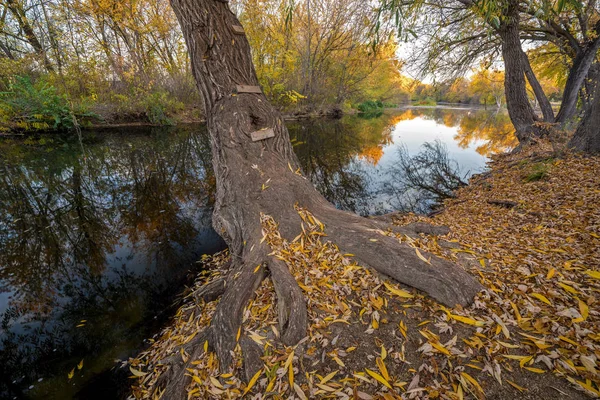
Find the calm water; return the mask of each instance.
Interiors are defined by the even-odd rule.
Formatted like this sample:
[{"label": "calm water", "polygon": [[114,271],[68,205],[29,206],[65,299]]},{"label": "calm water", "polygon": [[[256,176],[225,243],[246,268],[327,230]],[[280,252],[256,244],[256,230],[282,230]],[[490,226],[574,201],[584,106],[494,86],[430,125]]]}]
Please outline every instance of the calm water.
[{"label": "calm water", "polygon": [[[129,373],[115,360],[125,360],[144,346],[144,339],[158,332],[172,311],[177,295],[198,269],[200,255],[220,250],[225,246],[209,225],[214,189],[209,141],[203,126],[186,126],[167,129],[144,128],[87,132],[82,144],[75,138],[52,137],[18,142],[0,139],[0,367],[0,398],[60,399],[64,398],[103,399],[124,397]],[[482,170],[489,154],[514,146],[507,115],[467,109],[414,109],[389,113],[370,119],[349,116],[342,119],[288,123],[295,149],[306,172],[319,190],[338,207],[368,215],[407,207],[393,189],[397,176],[393,168],[402,148],[415,155],[425,141],[441,140],[466,176]],[[68,379],[69,372],[74,369],[74,378]]]}]

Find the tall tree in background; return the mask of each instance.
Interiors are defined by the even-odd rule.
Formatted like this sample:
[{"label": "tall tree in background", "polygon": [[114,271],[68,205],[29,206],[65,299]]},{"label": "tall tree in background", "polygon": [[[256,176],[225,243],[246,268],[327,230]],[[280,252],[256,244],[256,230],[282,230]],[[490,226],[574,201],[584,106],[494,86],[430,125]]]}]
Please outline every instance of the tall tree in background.
[{"label": "tall tree in background", "polygon": [[[425,73],[461,74],[483,61],[490,64],[503,55],[507,79],[507,105],[517,133],[523,140],[528,141],[532,136],[545,133],[544,129],[538,130],[536,122],[541,121],[567,126],[581,110],[577,108],[586,79],[591,80],[590,72],[594,63],[598,61],[598,50],[600,46],[600,5],[595,1],[563,0],[559,1],[545,0],[528,1],[518,0],[481,0],[423,1],[381,0],[380,22],[387,20],[394,21],[401,27],[406,37],[409,31],[415,37],[421,51],[414,60]],[[556,117],[522,44],[525,40],[535,47],[550,46],[556,59],[557,53],[568,67],[561,107]],[[530,112],[531,106],[525,103],[527,87],[522,82],[521,75],[526,77],[542,110],[543,120]],[[390,19],[390,14],[396,18]]]},{"label": "tall tree in background", "polygon": [[[269,271],[277,294],[280,328],[283,342],[291,346],[307,335],[307,313],[304,295],[285,263],[268,255],[271,251],[266,243],[261,243],[262,233],[261,216],[268,215],[275,219],[283,237],[291,239],[300,232],[301,221],[296,207],[306,207],[323,223],[329,238],[343,250],[354,254],[357,261],[401,282],[422,290],[446,305],[469,304],[481,285],[458,266],[431,255],[430,264],[418,257],[413,248],[387,236],[379,236],[377,241],[371,241],[373,230],[388,229],[386,224],[338,210],[321,196],[307,179],[298,172],[299,166],[282,119],[262,93],[248,93],[238,85],[258,86],[247,38],[234,32],[239,22],[224,0],[172,0],[172,4],[183,31],[190,54],[193,72],[204,103],[209,131],[212,141],[213,165],[217,182],[217,189],[213,225],[226,241],[231,252],[232,264],[225,281],[207,288],[212,298],[222,295],[209,329],[195,341],[198,351],[206,338],[217,354],[224,370],[229,367],[244,309],[259,284]],[[185,388],[185,368],[174,368],[170,369],[180,377],[170,378],[166,396],[180,399]],[[252,135],[270,129],[274,136],[265,140],[253,141]],[[428,227],[404,227],[409,234],[432,228]],[[243,351],[244,357],[252,357],[252,351]],[[247,360],[246,365],[253,365],[253,360]],[[241,344],[249,342],[242,339]]]}]

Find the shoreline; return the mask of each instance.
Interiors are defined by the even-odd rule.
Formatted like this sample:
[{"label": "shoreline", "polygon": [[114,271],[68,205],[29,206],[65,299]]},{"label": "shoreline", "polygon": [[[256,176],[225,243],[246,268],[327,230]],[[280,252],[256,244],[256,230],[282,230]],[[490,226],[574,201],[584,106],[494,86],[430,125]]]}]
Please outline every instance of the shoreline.
[{"label": "shoreline", "polygon": [[[133,127],[166,128],[180,125],[197,124],[206,124],[205,118],[189,118],[184,115],[173,116],[173,124],[157,124],[149,122],[143,118],[130,120],[117,118],[113,118],[113,122],[102,123],[98,122],[91,123],[80,126],[81,131],[115,129]],[[283,121],[298,121],[325,118],[339,119],[345,116],[354,116],[365,114],[353,109],[345,111],[338,108],[324,110],[311,112],[295,112],[281,113]],[[376,111],[381,113],[392,112],[397,112],[409,109],[465,109],[495,111],[502,111],[506,108],[486,108],[480,105],[455,103],[442,103],[435,105],[424,105],[406,104],[391,108],[386,108]],[[0,138],[23,137],[36,135],[72,133],[73,130],[24,130],[20,128],[5,126],[8,131],[0,131]]]}]

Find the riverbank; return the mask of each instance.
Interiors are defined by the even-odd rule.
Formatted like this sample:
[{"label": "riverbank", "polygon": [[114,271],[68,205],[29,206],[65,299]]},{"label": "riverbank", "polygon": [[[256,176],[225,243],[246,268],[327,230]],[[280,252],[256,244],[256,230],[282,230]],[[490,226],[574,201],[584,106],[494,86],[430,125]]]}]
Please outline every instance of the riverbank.
[{"label": "riverbank", "polygon": [[[486,289],[469,308],[449,310],[414,290],[384,280],[356,264],[326,239],[327,227],[322,227],[306,210],[301,213],[307,231],[293,242],[281,241],[271,220],[265,219],[265,239],[278,257],[285,260],[308,298],[309,336],[296,347],[284,347],[277,339],[279,332],[275,291],[268,278],[248,306],[238,338],[258,344],[264,357],[256,375],[244,377],[242,349],[236,348],[234,369],[222,375],[209,343],[200,341],[194,350],[188,346],[210,322],[216,303],[194,299],[193,290],[168,327],[154,338],[151,347],[129,363],[135,379],[132,396],[138,399],[160,397],[170,366],[164,361],[187,362],[187,390],[190,398],[235,398],[251,392],[304,399],[336,396],[344,398],[394,398],[404,395],[419,398],[486,398],[559,399],[600,395],[597,359],[600,355],[600,314],[595,310],[600,282],[600,213],[597,206],[600,201],[600,158],[583,158],[576,155],[557,156],[547,148],[540,147],[512,155],[495,156],[488,172],[475,177],[433,218],[408,215],[394,221],[400,225],[421,221],[450,227],[450,234],[438,237],[397,237],[414,247],[457,262],[479,279]],[[204,260],[212,273],[197,280],[194,292],[221,275],[228,257],[225,253]]]}]

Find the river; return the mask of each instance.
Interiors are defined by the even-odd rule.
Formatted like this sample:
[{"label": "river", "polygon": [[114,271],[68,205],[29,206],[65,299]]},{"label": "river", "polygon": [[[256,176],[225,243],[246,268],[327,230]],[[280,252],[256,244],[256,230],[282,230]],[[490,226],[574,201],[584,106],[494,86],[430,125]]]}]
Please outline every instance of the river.
[{"label": "river", "polygon": [[[142,127],[85,131],[82,140],[72,136],[51,135],[22,139],[0,138],[0,398],[31,399],[108,399],[126,396],[129,373],[122,363],[145,346],[167,321],[185,287],[199,270],[199,257],[224,249],[224,243],[211,227],[210,219],[214,190],[209,138],[203,125],[186,125],[166,128]],[[368,215],[403,209],[426,210],[432,203],[399,192],[398,157],[417,154],[426,142],[440,141],[464,178],[484,170],[488,156],[516,145],[506,113],[464,108],[415,108],[387,112],[377,117],[344,116],[341,120],[314,120],[288,123],[291,139],[304,171],[321,193],[340,208]]]}]

